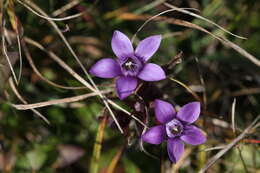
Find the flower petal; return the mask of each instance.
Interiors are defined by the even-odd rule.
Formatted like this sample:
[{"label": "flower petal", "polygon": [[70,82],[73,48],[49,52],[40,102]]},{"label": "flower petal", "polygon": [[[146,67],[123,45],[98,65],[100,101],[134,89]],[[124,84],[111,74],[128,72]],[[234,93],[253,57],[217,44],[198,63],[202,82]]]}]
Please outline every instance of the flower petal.
[{"label": "flower petal", "polygon": [[165,127],[164,125],[157,125],[159,126],[155,126],[151,128],[145,133],[142,136],[142,140],[148,143],[153,144],[158,144],[162,143],[166,136]]},{"label": "flower petal", "polygon": [[182,155],[184,151],[184,143],[178,138],[169,138],[168,141],[167,145],[167,149],[170,160],[174,163],[175,163],[179,160]]},{"label": "flower petal", "polygon": [[162,123],[166,123],[173,119],[175,116],[176,112],[172,105],[170,103],[157,99],[156,99],[154,103],[155,111],[155,113],[157,120],[161,122]]},{"label": "flower petal", "polygon": [[151,36],[146,38],[139,43],[135,51],[135,55],[143,59],[144,63],[145,62],[152,56],[156,52],[160,45],[161,39],[161,35],[154,35],[156,36]]},{"label": "flower petal", "polygon": [[133,93],[137,86],[137,82],[138,83],[136,78],[132,77],[126,77],[122,76],[118,78],[116,82],[116,87],[119,98],[122,100]]},{"label": "flower petal", "polygon": [[183,133],[185,133],[181,136],[181,140],[182,140],[187,143],[193,145],[198,145],[204,143],[206,140],[205,134],[204,136],[200,129],[193,125],[188,125],[190,126],[186,126],[186,127]]},{"label": "flower petal", "polygon": [[114,32],[111,43],[112,47],[112,49],[115,54],[118,58],[125,58],[130,55],[133,55],[134,52],[131,41],[129,39],[126,35],[119,31],[114,31]]},{"label": "flower petal", "polygon": [[200,114],[200,102],[193,102],[189,103],[185,105],[179,110],[177,114],[177,118],[179,118],[179,119],[188,123],[192,123],[196,121],[198,118]]},{"label": "flower petal", "polygon": [[147,63],[149,64],[146,64],[142,70],[138,75],[139,78],[145,81],[157,81],[162,80],[166,78],[165,72],[163,70],[159,65],[151,63]]},{"label": "flower petal", "polygon": [[121,74],[121,70],[119,64],[113,59],[109,58],[106,58],[99,60],[97,63],[92,66],[89,72],[93,75],[98,77],[105,78],[113,78]]}]

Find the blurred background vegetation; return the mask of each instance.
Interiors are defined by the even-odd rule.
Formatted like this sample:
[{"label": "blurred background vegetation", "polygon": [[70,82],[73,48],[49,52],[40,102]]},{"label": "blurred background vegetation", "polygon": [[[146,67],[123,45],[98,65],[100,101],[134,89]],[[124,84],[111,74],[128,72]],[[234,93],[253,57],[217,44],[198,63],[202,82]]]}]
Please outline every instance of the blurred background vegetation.
[{"label": "blurred background vegetation", "polygon": [[[54,53],[83,78],[87,79],[79,65],[50,22],[51,20],[36,15],[42,10],[52,18],[62,18],[76,14],[83,13],[79,16],[68,20],[54,21],[87,70],[99,59],[105,57],[114,57],[110,44],[112,35],[114,30],[120,30],[131,38],[145,21],[151,17],[170,8],[165,4],[165,0],[100,1],[68,0],[63,1],[53,0],[39,0],[35,1],[21,0],[1,0],[1,26],[0,85],[0,168],[1,172],[23,173],[47,173],[56,172],[69,173],[98,172],[107,173],[112,172],[119,173],[196,172],[205,166],[208,160],[240,134],[257,116],[260,112],[260,76],[259,63],[253,62],[238,52],[208,34],[191,27],[191,23],[195,24],[222,38],[226,38],[256,57],[260,57],[260,1],[254,0],[239,0],[235,1],[215,0],[172,0],[166,2],[180,8],[195,8],[191,11],[213,21],[233,33],[248,39],[241,39],[231,35],[205,21],[177,11],[168,12],[148,23],[137,35],[134,44],[148,36],[160,33],[163,37],[161,46],[151,61],[155,62],[165,67],[169,78],[165,81],[142,85],[138,93],[143,99],[134,95],[128,98],[123,103],[119,101],[113,89],[114,84],[112,80],[92,78],[101,90],[106,90],[106,96],[137,116],[145,122],[143,112],[137,110],[138,105],[148,108],[148,126],[154,125],[154,116],[151,102],[156,97],[173,103],[176,108],[196,99],[182,86],[170,79],[170,77],[182,82],[198,95],[204,105],[200,120],[196,123],[206,132],[208,140],[205,144],[197,147],[187,146],[182,160],[176,165],[172,165],[168,159],[165,145],[157,146],[144,144],[146,152],[141,152],[139,140],[142,127],[120,111],[112,109],[124,131],[122,135],[114,124],[111,117],[99,97],[89,97],[83,100],[48,106],[35,109],[47,118],[50,124],[46,122],[31,110],[17,110],[11,104],[35,103],[77,96],[92,92],[87,89],[50,57],[50,51]],[[260,172],[259,127],[256,125],[247,136],[231,149],[212,166],[207,171],[211,173],[220,172]],[[13,80],[7,78],[13,76],[6,59],[7,54],[18,78],[21,69],[21,78],[17,86]],[[232,130],[232,103],[235,110],[235,134]],[[182,26],[184,22],[189,22],[188,27]],[[22,62],[19,56],[20,51]],[[54,85],[51,81],[60,86]]]}]

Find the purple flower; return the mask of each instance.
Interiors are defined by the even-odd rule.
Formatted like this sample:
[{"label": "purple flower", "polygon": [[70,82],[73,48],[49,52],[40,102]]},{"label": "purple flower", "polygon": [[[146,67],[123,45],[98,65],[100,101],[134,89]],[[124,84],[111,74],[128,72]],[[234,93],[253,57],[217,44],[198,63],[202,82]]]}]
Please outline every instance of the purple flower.
[{"label": "purple flower", "polygon": [[155,100],[155,114],[158,121],[162,123],[162,125],[155,126],[149,129],[146,133],[142,135],[142,140],[148,143],[155,144],[159,144],[166,140],[167,140],[167,149],[170,160],[175,163],[179,160],[181,156],[184,151],[184,142],[193,145],[198,145],[203,143],[206,141],[206,137],[202,134],[201,130],[192,124],[194,122],[198,119],[200,112],[200,102],[192,102],[184,105],[177,113],[171,104],[167,102],[160,100]]},{"label": "purple flower", "polygon": [[122,100],[128,96],[133,93],[136,88],[138,83],[138,79],[146,81],[158,81],[166,78],[165,73],[161,67],[155,64],[147,62],[153,55],[159,47],[161,40],[161,36],[157,35],[148,37],[141,41],[135,50],[134,50],[130,40],[126,35],[119,31],[115,31],[112,38],[112,47],[113,51],[117,57],[117,59],[107,58],[102,59],[92,66],[90,73],[95,76],[103,78],[112,78],[117,77],[116,82],[116,88],[119,98]]}]

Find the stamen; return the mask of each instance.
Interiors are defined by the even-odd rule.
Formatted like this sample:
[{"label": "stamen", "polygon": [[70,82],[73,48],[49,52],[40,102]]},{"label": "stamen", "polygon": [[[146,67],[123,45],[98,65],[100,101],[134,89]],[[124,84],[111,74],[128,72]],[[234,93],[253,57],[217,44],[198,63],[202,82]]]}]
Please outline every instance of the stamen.
[{"label": "stamen", "polygon": [[137,65],[131,58],[127,58],[129,59],[123,64],[123,68],[125,68],[127,70],[134,71]]},{"label": "stamen", "polygon": [[167,123],[166,126],[166,131],[168,136],[170,137],[174,137],[178,136],[182,133],[183,129],[183,124],[177,119],[173,119],[173,120]]}]

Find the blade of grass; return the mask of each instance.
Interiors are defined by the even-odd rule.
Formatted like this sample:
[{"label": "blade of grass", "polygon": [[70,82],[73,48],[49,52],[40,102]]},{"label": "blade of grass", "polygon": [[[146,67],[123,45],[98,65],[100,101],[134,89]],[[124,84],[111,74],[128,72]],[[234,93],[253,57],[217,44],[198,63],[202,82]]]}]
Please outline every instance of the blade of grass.
[{"label": "blade of grass", "polygon": [[157,6],[165,2],[167,0],[157,0],[153,1],[150,3],[134,11],[133,12],[133,13],[138,14],[144,13],[145,12],[151,9],[152,9]]},{"label": "blade of grass", "polygon": [[52,17],[53,15],[54,17],[59,15],[72,8],[80,3],[80,0],[74,0],[66,4],[60,8],[56,10],[52,13]]},{"label": "blade of grass", "polygon": [[60,18],[54,18],[43,15],[40,14],[28,5],[27,4],[20,1],[21,0],[15,0],[21,4],[30,11],[36,15],[47,20],[58,21],[62,21],[69,20],[82,16],[84,13],[83,12],[79,13],[73,15]]},{"label": "blade of grass", "polygon": [[124,147],[121,147],[113,158],[108,167],[106,173],[114,173],[116,167],[122,155],[122,154]]},{"label": "blade of grass", "polygon": [[179,8],[173,5],[166,2],[165,4],[164,2],[164,5],[172,9],[176,9],[175,10],[180,12],[183,13],[187,14],[194,17],[198,18],[207,22],[217,27],[227,33],[235,37],[242,39],[247,39],[247,38],[234,34],[224,28],[212,21],[206,18],[201,16],[189,11],[184,9],[185,8]]},{"label": "blade of grass", "polygon": [[98,173],[99,165],[100,156],[101,152],[103,139],[104,135],[105,126],[107,122],[108,119],[107,116],[104,116],[99,125],[98,129],[95,143],[90,165],[90,172],[93,173]]},{"label": "blade of grass", "polygon": [[[2,51],[4,55],[4,56],[6,59],[10,68],[11,72],[16,84],[18,84],[18,80],[14,71],[10,58],[8,55],[6,46],[5,37],[3,33],[1,37],[2,41]],[[3,27],[3,32],[5,32],[5,28],[3,25],[2,29]],[[5,24],[5,21],[4,22]]]},{"label": "blade of grass", "polygon": [[232,105],[232,112],[231,110],[232,114],[231,112],[232,121],[231,119],[232,125],[232,130],[234,134],[236,134],[235,127],[235,112],[236,102],[236,98],[234,98]]},{"label": "blade of grass", "polygon": [[[93,92],[93,93],[82,94],[82,95],[71,97],[59,99],[47,101],[35,103],[33,104],[12,104],[16,109],[21,110],[26,110],[34,108],[39,108],[49,106],[60,104],[76,102],[82,100],[83,100],[90,97],[97,96],[98,94]],[[109,93],[113,91],[110,89],[101,91],[103,93]]]},{"label": "blade of grass", "polygon": [[19,21],[14,11],[14,5],[13,1],[8,1],[7,11],[8,17],[9,15],[9,20],[13,29],[14,30],[16,34],[16,38],[18,46],[19,58],[19,72],[17,82],[18,85],[19,83],[21,78],[22,72],[22,65],[23,63],[21,49],[21,44],[20,40],[21,40],[20,32],[19,32],[20,30]]},{"label": "blade of grass", "polygon": [[180,81],[176,79],[170,77],[169,79],[177,83],[183,87],[190,93],[192,94],[192,95],[197,101],[202,102],[201,98],[189,87]]}]

